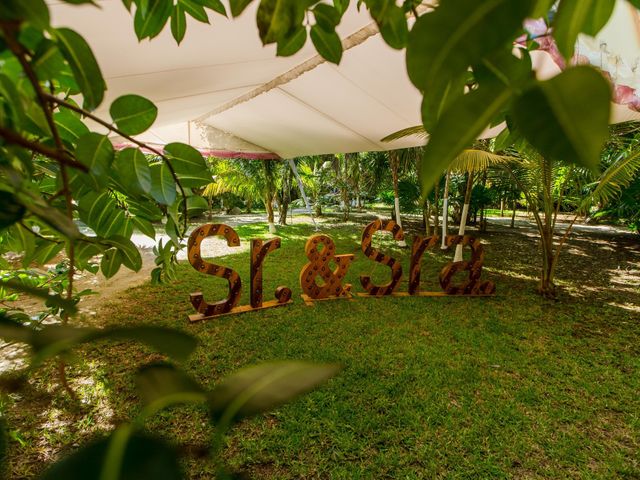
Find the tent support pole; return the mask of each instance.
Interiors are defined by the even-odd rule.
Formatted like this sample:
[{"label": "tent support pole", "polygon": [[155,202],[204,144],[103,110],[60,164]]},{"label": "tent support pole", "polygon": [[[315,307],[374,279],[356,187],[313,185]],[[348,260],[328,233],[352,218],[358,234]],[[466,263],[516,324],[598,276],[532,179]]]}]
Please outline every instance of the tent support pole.
[{"label": "tent support pole", "polygon": [[288,159],[289,164],[297,181],[300,192],[304,200],[306,208],[311,218],[314,225],[316,231],[318,231],[318,227],[316,223],[314,218],[309,200],[305,192],[303,184],[298,172],[297,168],[293,159]]}]

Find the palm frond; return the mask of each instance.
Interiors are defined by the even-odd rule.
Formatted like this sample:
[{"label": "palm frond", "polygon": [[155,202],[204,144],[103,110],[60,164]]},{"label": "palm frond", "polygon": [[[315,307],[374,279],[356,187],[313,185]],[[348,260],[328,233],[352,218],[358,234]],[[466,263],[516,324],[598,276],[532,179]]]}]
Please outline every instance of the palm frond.
[{"label": "palm frond", "polygon": [[474,149],[467,149],[458,155],[450,165],[450,170],[458,172],[470,172],[472,173],[485,170],[492,166],[508,163],[518,159],[515,157],[505,156],[482,150]]},{"label": "palm frond", "polygon": [[636,149],[635,151],[627,155],[622,155],[605,170],[592,185],[593,189],[584,199],[580,206],[581,211],[585,211],[595,204],[599,204],[603,205],[609,202],[618,196],[622,191],[626,187],[633,181],[636,175],[640,170],[640,149]]},{"label": "palm frond", "polygon": [[381,142],[387,143],[404,138],[411,136],[417,136],[421,138],[427,138],[428,134],[422,125],[410,127],[398,131],[391,134],[381,139]]}]

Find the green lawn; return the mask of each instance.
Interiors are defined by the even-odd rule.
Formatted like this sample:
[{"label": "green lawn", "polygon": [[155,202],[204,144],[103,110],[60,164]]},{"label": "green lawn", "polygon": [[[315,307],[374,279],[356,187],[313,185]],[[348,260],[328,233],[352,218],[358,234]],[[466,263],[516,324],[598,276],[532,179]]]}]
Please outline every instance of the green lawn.
[{"label": "green lawn", "polygon": [[[486,234],[486,278],[497,282],[498,294],[495,298],[391,298],[320,302],[309,308],[301,301],[298,274],[305,261],[303,245],[312,228],[302,224],[281,229],[283,248],[269,255],[265,263],[265,301],[278,284],[293,288],[295,305],[188,325],[185,318],[192,312],[188,294],[202,287],[209,301],[222,297],[227,284],[182,265],[178,283],[164,286],[146,285],[130,290],[125,297],[103,309],[97,321],[103,325],[144,323],[176,327],[196,335],[202,343],[185,368],[209,387],[239,367],[277,358],[341,363],[343,372],[316,391],[272,413],[242,423],[229,439],[225,455],[229,464],[257,478],[345,478],[640,478],[640,333],[637,286],[632,283],[614,290],[616,267],[639,262],[640,254],[626,243],[612,250],[588,237],[576,236],[561,266],[562,301],[545,301],[534,293],[537,259],[536,239],[507,229]],[[70,403],[56,384],[53,365],[40,371],[26,396],[5,398],[3,407],[11,427],[10,462],[14,478],[29,477],[62,450],[67,452],[83,440],[137,413],[133,375],[137,366],[158,359],[158,355],[134,344],[125,343],[88,351],[70,369],[73,384],[86,404],[81,410],[69,410]],[[204,410],[193,408],[176,408],[157,417],[148,429],[189,446],[205,445],[212,433]],[[336,241],[338,253],[356,253],[348,278],[356,291],[361,291],[357,275],[373,272],[378,280],[386,278],[387,270],[364,258],[359,249],[360,226],[349,225],[327,229]],[[439,251],[424,256],[423,289],[437,290],[437,272],[447,260]],[[193,453],[184,463],[190,478],[212,478],[211,461]],[[218,262],[236,269],[248,285],[249,258],[247,252]],[[244,242],[265,232],[264,224],[237,228]],[[385,250],[403,258],[407,277],[409,252],[385,243]]]}]

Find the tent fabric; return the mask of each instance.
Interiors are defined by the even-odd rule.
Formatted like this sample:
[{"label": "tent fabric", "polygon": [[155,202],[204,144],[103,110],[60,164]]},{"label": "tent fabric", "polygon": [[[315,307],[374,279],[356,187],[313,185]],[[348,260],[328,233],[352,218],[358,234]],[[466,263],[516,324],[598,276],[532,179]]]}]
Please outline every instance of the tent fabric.
[{"label": "tent fabric", "polygon": [[[394,149],[422,145],[424,138],[410,137],[383,144],[380,139],[395,131],[420,124],[421,94],[408,80],[403,52],[390,49],[372,27],[371,18],[364,8],[359,13],[353,1],[337,31],[348,47],[339,66],[321,61],[310,42],[293,57],[276,57],[275,46],[262,46],[255,22],[257,2],[253,2],[238,19],[210,15],[211,26],[189,19],[186,37],[178,47],[167,26],[158,38],[139,43],[133,30],[133,19],[119,0],[98,0],[99,8],[89,5],[70,5],[58,0],[49,0],[54,25],[71,27],[84,36],[92,47],[101,67],[109,89],[104,103],[96,113],[108,119],[108,105],[121,94],[136,93],[152,100],[159,108],[158,118],[152,128],[136,138],[155,146],[177,141],[191,144],[205,153],[228,157],[261,158],[290,158],[304,155]],[[626,88],[620,98],[632,98],[640,83],[635,75],[640,44],[637,11],[626,8],[626,2],[619,0],[611,22],[596,39],[581,39],[578,51],[593,64],[593,55],[585,54],[587,45],[606,45],[612,56],[629,67],[623,76],[610,74],[613,80],[624,80]],[[560,67],[550,52],[540,51],[533,55],[538,77],[547,78],[560,73]],[[640,118],[631,101],[613,107],[612,123]],[[483,137],[495,136],[503,126],[484,132]],[[113,137],[114,144],[126,144],[125,139]]]}]

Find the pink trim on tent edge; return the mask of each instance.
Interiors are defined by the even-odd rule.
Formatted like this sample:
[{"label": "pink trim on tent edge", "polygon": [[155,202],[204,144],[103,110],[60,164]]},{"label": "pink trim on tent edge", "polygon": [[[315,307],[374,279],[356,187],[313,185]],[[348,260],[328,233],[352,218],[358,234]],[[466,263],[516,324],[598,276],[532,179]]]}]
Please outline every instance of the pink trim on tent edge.
[{"label": "pink trim on tent edge", "polygon": [[[221,158],[256,160],[280,160],[281,158],[278,154],[267,152],[245,152],[221,150],[204,149],[196,148],[203,156],[207,157],[211,156]],[[116,150],[122,150],[126,148],[136,148],[135,145],[127,143],[122,143],[113,145]],[[142,148],[140,149],[145,153],[152,154],[156,153],[148,149]],[[160,145],[158,148],[162,148]]]}]

